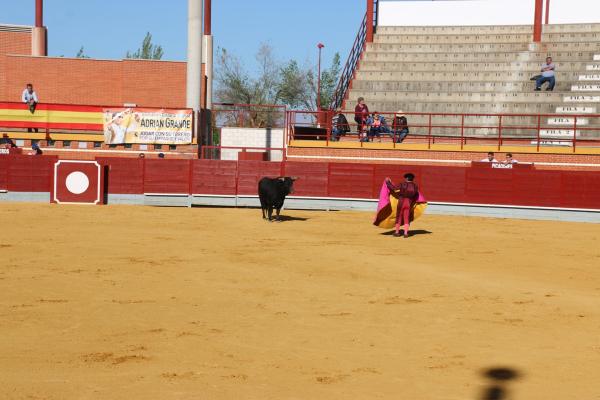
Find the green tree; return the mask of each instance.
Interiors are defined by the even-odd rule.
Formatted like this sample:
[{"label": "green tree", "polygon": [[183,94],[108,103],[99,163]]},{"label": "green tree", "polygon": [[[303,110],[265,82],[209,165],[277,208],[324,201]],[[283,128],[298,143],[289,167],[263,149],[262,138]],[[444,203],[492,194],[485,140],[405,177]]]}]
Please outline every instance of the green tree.
[{"label": "green tree", "polygon": [[81,47],[77,53],[75,57],[78,58],[90,58],[90,57],[86,55],[84,51],[84,47],[82,45]]},{"label": "green tree", "polygon": [[295,109],[305,106],[304,101],[307,95],[307,77],[305,72],[301,70],[296,60],[290,60],[286,65],[281,68],[279,72],[281,78],[278,84],[277,91],[277,97],[279,101],[288,106]]},{"label": "green tree", "polygon": [[162,46],[153,44],[152,41],[152,35],[148,31],[144,39],[143,38],[142,46],[132,53],[129,51],[126,52],[126,58],[133,59],[145,59],[160,60],[164,54]]},{"label": "green tree", "polygon": [[[274,57],[272,49],[269,45],[263,43],[255,56],[259,66],[256,77],[252,78],[242,65],[238,58],[222,48],[217,48],[215,81],[216,85],[215,96],[218,102],[230,104],[244,104],[269,105],[279,103],[277,97],[280,78],[279,73],[279,67]],[[255,107],[254,109],[243,112],[222,113],[228,122],[251,127],[265,127],[272,126],[283,117],[275,110],[265,108]]]},{"label": "green tree", "polygon": [[[318,81],[316,72],[316,68],[312,67],[301,69],[294,59],[280,70],[281,78],[279,89],[279,100],[292,108],[302,108],[308,110],[317,110],[317,91]],[[333,98],[339,79],[341,66],[339,53],[335,53],[331,66],[321,72],[321,108],[329,108]]]},{"label": "green tree", "polygon": [[334,95],[339,81],[341,69],[341,62],[339,53],[335,52],[332,62],[330,67],[324,71],[322,71],[321,82],[321,106],[325,108],[329,108],[333,100]]},{"label": "green tree", "polygon": [[[275,59],[273,49],[268,45],[262,44],[256,55],[259,68],[254,78],[249,74],[236,56],[231,54],[226,49],[218,48],[216,54],[215,89],[215,97],[218,102],[234,104],[255,104],[259,105],[274,104],[285,105],[293,109],[317,110],[317,83],[315,66],[301,67],[296,60],[290,60],[286,63],[282,64]],[[341,66],[339,53],[335,53],[331,66],[322,71],[321,82],[321,104],[323,108],[328,108],[332,100],[339,78]],[[274,121],[273,112],[258,112],[252,115],[240,115],[238,119],[244,118],[244,124],[257,127],[265,126]]]}]

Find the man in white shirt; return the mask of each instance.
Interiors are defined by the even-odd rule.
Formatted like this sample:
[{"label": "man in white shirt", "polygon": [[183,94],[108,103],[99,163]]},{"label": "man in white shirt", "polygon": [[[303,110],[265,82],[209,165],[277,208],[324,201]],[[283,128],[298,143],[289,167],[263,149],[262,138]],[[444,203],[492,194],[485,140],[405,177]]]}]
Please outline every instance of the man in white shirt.
[{"label": "man in white shirt", "polygon": [[111,134],[108,143],[111,144],[121,144],[125,142],[125,136],[127,129],[127,127],[123,125],[123,120],[124,116],[122,112],[118,113],[115,113],[112,121],[108,128]]},{"label": "man in white shirt", "polygon": [[514,160],[512,153],[508,153],[507,152],[505,161],[502,163],[507,164],[517,164],[518,162],[515,158]]},{"label": "man in white shirt", "polygon": [[541,70],[542,74],[536,81],[536,86],[535,90],[540,92],[542,84],[546,82],[550,82],[546,90],[549,91],[553,91],[555,84],[555,66],[552,60],[552,57],[546,57],[546,63],[542,65]]},{"label": "man in white shirt", "polygon": [[[28,83],[22,94],[22,102],[28,105],[29,110],[33,114],[39,101],[36,93],[33,89],[32,83]],[[33,128],[34,132],[38,132],[38,128]],[[32,128],[28,128],[28,132],[32,132]]]},{"label": "man in white shirt", "polygon": [[482,162],[486,162],[497,163],[497,161],[494,157],[494,153],[492,152],[488,152],[487,156],[488,157],[480,161]]}]

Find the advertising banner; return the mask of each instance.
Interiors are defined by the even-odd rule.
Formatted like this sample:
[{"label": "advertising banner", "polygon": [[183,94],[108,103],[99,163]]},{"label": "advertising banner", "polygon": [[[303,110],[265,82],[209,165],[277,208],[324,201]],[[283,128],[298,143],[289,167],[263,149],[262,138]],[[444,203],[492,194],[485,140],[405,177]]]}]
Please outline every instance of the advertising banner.
[{"label": "advertising banner", "polygon": [[105,144],[134,144],[192,144],[192,125],[193,115],[192,110],[175,110],[134,108],[104,108],[103,113]]}]

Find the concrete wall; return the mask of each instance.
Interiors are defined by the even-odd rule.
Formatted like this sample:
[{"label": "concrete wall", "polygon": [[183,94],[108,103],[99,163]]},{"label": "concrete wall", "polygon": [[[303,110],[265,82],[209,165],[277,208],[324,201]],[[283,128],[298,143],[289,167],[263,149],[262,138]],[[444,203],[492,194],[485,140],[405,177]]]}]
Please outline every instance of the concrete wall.
[{"label": "concrete wall", "polygon": [[[269,148],[284,148],[284,135],[282,129],[258,128],[222,128],[221,133],[221,146],[228,147],[246,147]],[[221,152],[221,160],[237,160],[240,150],[236,149],[223,149]],[[270,161],[281,161],[283,155],[281,150],[273,150],[269,152]],[[249,149],[248,152],[257,151],[265,151],[263,150],[253,150]]]},{"label": "concrete wall", "polygon": [[[533,24],[534,8],[534,0],[463,0],[441,1],[381,1],[379,8],[379,26],[436,26],[511,25],[529,25]],[[587,23],[600,22],[600,8],[597,0],[551,0],[550,23],[556,24],[567,23]]]}]

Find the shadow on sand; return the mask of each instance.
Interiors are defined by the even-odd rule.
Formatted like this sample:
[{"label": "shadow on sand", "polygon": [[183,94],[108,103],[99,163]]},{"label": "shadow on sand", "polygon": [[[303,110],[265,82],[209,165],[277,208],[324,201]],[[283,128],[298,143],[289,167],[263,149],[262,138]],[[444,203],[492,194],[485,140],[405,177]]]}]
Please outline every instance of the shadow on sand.
[{"label": "shadow on sand", "polygon": [[280,221],[276,221],[274,216],[272,222],[282,222],[301,221],[306,221],[310,218],[296,217],[284,215],[280,215],[279,220]]},{"label": "shadow on sand", "polygon": [[480,400],[504,400],[509,398],[507,387],[510,381],[518,380],[522,375],[517,371],[513,369],[501,367],[487,369],[482,371],[482,375],[488,380],[488,385],[485,389],[480,398]]},{"label": "shadow on sand", "polygon": [[[418,235],[425,235],[432,234],[432,232],[431,231],[423,230],[409,230],[409,234],[408,236],[410,237]],[[389,236],[393,236],[394,232],[396,231],[392,230],[391,231],[387,231],[380,234],[382,235]],[[401,235],[403,231],[401,229]]]}]

